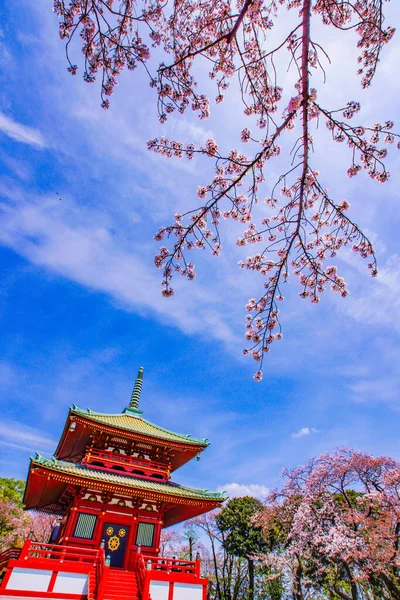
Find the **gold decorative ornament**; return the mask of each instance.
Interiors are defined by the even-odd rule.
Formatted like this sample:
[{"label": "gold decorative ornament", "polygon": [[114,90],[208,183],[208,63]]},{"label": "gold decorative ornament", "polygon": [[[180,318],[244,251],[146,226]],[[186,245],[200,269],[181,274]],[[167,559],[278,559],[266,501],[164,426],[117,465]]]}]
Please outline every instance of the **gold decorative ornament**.
[{"label": "gold decorative ornament", "polygon": [[122,528],[121,528],[118,533],[119,537],[122,538],[126,535],[126,530]]},{"label": "gold decorative ornament", "polygon": [[116,536],[114,536],[110,538],[107,545],[109,550],[112,552],[114,552],[119,549],[120,543],[120,539]]},{"label": "gold decorative ornament", "polygon": [[112,536],[113,532],[114,534],[114,529],[112,527],[108,527],[106,531],[106,533],[108,536]]}]

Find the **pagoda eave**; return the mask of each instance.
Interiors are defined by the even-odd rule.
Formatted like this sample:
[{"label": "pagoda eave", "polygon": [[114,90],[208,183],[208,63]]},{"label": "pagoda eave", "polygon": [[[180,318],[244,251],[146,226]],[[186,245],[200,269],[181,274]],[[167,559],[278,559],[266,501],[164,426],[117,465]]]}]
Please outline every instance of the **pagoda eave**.
[{"label": "pagoda eave", "polygon": [[[55,453],[56,457],[61,460],[79,458],[84,454],[86,447],[90,445],[93,435],[97,435],[100,433],[118,438],[121,437],[121,430],[117,427],[96,421],[96,422],[86,417],[75,413],[71,410],[69,415],[61,438]],[[160,439],[134,431],[124,430],[124,437],[128,440],[150,445],[156,445],[161,448],[167,448],[172,451],[174,455],[171,460],[171,471],[176,470],[188,462],[207,447],[208,443],[202,445],[192,443],[188,440],[177,441],[173,441],[165,439]],[[70,432],[70,426],[72,421],[76,423],[74,431]]]},{"label": "pagoda eave", "polygon": [[27,510],[36,510],[49,511],[51,507],[58,507],[57,513],[61,511],[60,501],[68,486],[113,494],[134,498],[144,498],[149,501],[157,502],[162,501],[169,507],[164,516],[164,526],[169,527],[187,519],[200,515],[221,505],[223,499],[194,497],[185,496],[185,488],[178,488],[181,495],[177,496],[172,493],[142,489],[128,485],[118,484],[113,481],[108,482],[94,479],[82,475],[63,473],[56,468],[38,465],[33,461],[29,474],[24,501]]}]

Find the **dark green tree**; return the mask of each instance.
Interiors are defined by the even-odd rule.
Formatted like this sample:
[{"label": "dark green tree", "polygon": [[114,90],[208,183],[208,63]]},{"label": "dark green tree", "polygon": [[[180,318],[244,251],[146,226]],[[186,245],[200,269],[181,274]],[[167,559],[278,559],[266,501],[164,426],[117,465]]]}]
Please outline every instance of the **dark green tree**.
[{"label": "dark green tree", "polygon": [[257,499],[249,496],[245,496],[240,498],[234,498],[228,501],[226,505],[216,517],[216,521],[219,528],[224,535],[224,539],[223,544],[227,552],[247,560],[249,579],[249,585],[248,596],[249,600],[254,600],[254,566],[255,556],[265,550],[266,543],[262,534],[261,528],[257,523],[257,515],[263,508],[263,504]]},{"label": "dark green tree", "polygon": [[12,478],[0,478],[0,501],[10,502],[14,502],[19,508],[23,507],[22,501],[25,488],[25,481],[19,480]]}]

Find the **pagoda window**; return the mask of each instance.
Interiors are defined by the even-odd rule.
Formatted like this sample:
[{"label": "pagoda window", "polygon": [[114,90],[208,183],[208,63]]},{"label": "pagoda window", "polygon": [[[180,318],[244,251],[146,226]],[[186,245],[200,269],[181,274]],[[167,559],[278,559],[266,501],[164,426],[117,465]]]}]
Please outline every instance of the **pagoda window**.
[{"label": "pagoda window", "polygon": [[93,538],[94,531],[96,523],[97,517],[96,515],[85,513],[79,513],[75,527],[73,537],[78,538],[85,539],[89,539],[89,540]]},{"label": "pagoda window", "polygon": [[132,470],[132,474],[135,474],[145,476],[145,473],[143,471],[139,470]]},{"label": "pagoda window", "polygon": [[151,523],[139,522],[136,535],[136,546],[153,547],[153,541],[154,535],[155,525]]},{"label": "pagoda window", "polygon": [[98,466],[103,467],[105,466],[103,462],[96,461],[92,461],[91,464],[94,466]]}]

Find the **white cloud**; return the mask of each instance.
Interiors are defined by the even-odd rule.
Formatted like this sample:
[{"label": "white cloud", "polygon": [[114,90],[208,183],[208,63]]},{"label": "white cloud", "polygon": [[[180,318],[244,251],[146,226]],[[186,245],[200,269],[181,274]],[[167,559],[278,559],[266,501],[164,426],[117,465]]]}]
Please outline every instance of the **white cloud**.
[{"label": "white cloud", "polygon": [[389,403],[393,403],[398,406],[400,398],[399,385],[399,381],[394,376],[390,381],[385,378],[371,379],[362,379],[348,386],[349,388],[354,394],[353,400],[359,403],[374,402]]},{"label": "white cloud", "polygon": [[8,136],[16,141],[41,148],[44,148],[46,144],[43,137],[39,131],[30,127],[18,123],[0,112],[0,130],[4,132]]},{"label": "white cloud", "polygon": [[174,287],[178,288],[185,284],[185,290],[167,301],[161,295],[161,273],[154,268],[151,260],[142,259],[136,249],[140,250],[140,242],[135,239],[135,247],[124,245],[120,238],[114,235],[110,223],[105,221],[100,214],[94,211],[87,213],[73,202],[43,197],[28,197],[16,188],[11,191],[3,188],[0,192],[11,201],[0,205],[0,214],[2,226],[0,233],[0,242],[12,248],[34,263],[95,290],[108,294],[127,310],[131,310],[148,315],[149,311],[166,322],[173,323],[186,333],[202,333],[231,344],[236,341],[229,324],[227,303],[215,304],[215,288],[196,286],[176,279]]},{"label": "white cloud", "polygon": [[0,424],[0,444],[6,446],[23,449],[25,451],[28,447],[32,450],[32,445],[36,445],[37,448],[47,450],[47,452],[56,448],[56,441],[40,430],[27,425],[21,424],[15,421],[3,421]]},{"label": "white cloud", "polygon": [[299,438],[304,437],[317,432],[317,429],[308,427],[302,427],[304,428],[300,428],[296,433],[295,431],[292,435],[292,437],[296,439]]},{"label": "white cloud", "polygon": [[399,255],[391,255],[379,269],[378,277],[375,279],[365,277],[362,287],[358,290],[343,303],[342,310],[347,314],[356,320],[364,324],[385,325],[391,328],[399,330],[400,326],[400,278]]},{"label": "white cloud", "polygon": [[232,482],[234,483],[228,483],[222,486],[219,486],[218,491],[225,491],[230,498],[237,497],[249,496],[256,497],[262,499],[266,497],[269,492],[269,488],[261,484],[241,484]]}]

